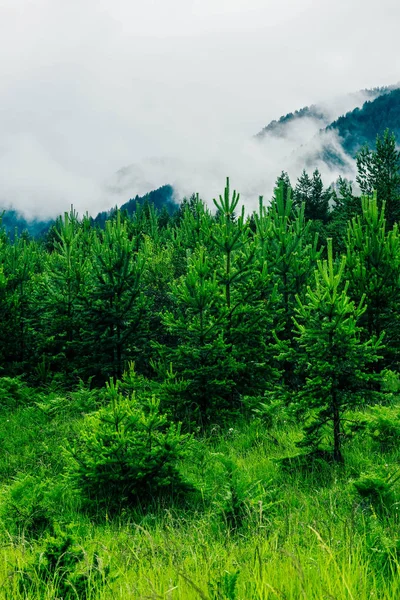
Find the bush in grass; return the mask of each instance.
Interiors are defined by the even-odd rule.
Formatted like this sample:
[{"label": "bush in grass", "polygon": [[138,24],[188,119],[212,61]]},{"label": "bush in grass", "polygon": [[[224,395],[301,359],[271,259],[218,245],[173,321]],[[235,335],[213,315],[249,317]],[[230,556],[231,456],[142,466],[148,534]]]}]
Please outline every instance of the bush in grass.
[{"label": "bush in grass", "polygon": [[90,381],[88,384],[80,380],[77,389],[62,395],[58,393],[53,393],[41,394],[38,401],[34,403],[44,414],[50,418],[62,416],[64,418],[69,415],[84,414],[94,411],[102,404],[101,391],[97,389],[90,389]]},{"label": "bush in grass", "polygon": [[346,437],[353,437],[361,434],[370,438],[374,444],[383,452],[392,450],[399,446],[400,434],[400,407],[378,405],[373,407],[366,413],[360,413],[348,414],[351,418],[346,425]]},{"label": "bush in grass", "polygon": [[22,534],[26,537],[37,537],[43,534],[47,528],[51,528],[54,519],[60,517],[60,506],[65,495],[65,485],[61,482],[28,475],[21,475],[16,477],[11,485],[3,491],[2,500],[0,507],[0,518],[4,528],[13,535]]},{"label": "bush in grass", "polygon": [[364,512],[361,520],[358,521],[359,529],[360,534],[365,541],[365,552],[368,563],[372,566],[380,578],[387,580],[387,578],[393,575],[397,578],[400,555],[400,539],[394,532],[390,532],[385,522],[376,512],[370,512],[367,516]]},{"label": "bush in grass", "polygon": [[392,449],[399,445],[400,435],[400,408],[393,408],[385,406],[376,406],[371,409],[371,413],[367,416],[366,423],[366,430],[374,442],[378,444],[381,450],[383,451]]},{"label": "bush in grass", "polygon": [[32,396],[34,396],[34,391],[28,388],[26,384],[18,377],[10,378],[12,377],[0,377],[0,408],[16,408],[27,403]]},{"label": "bush in grass", "polygon": [[394,504],[396,499],[394,487],[400,476],[397,472],[389,476],[383,477],[379,474],[366,474],[361,476],[360,478],[353,482],[354,489],[367,505],[374,509],[377,513],[382,514],[389,511]]},{"label": "bush in grass", "polygon": [[42,598],[51,589],[55,598],[66,600],[79,599],[84,600],[88,597],[94,597],[99,588],[111,579],[109,566],[104,566],[96,553],[90,558],[78,541],[77,536],[73,532],[73,525],[68,526],[64,531],[57,524],[52,534],[48,534],[43,539],[39,547],[32,557],[29,564],[24,570],[17,573],[19,591],[26,597]]},{"label": "bush in grass", "polygon": [[180,491],[186,487],[177,468],[177,462],[183,456],[189,436],[181,434],[179,426],[168,422],[167,417],[159,413],[159,401],[153,397],[139,403],[134,396],[124,397],[119,390],[119,384],[111,382],[107,387],[109,404],[93,414],[86,416],[80,435],[74,447],[70,449],[69,475],[87,505],[96,504],[101,507],[113,510],[151,500],[166,492]]}]

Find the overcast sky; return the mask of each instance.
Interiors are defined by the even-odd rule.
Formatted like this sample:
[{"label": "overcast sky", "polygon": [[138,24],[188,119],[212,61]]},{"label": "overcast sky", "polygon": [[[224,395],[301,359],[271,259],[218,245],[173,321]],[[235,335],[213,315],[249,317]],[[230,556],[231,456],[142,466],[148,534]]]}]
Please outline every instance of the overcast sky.
[{"label": "overcast sky", "polygon": [[[397,83],[400,79],[400,54],[398,50],[399,2],[394,0],[317,0],[0,0],[0,204],[12,204],[31,214],[59,213],[73,203],[81,211],[95,212],[116,203],[103,187],[121,167],[136,164],[136,175],[121,201],[164,183],[177,183],[185,193],[189,175],[193,178],[193,188],[204,194],[218,194],[228,173],[234,183],[246,185],[246,177],[253,177],[255,193],[267,193],[267,182],[281,170],[272,156],[256,156],[246,145],[249,139],[272,119],[314,102],[326,102],[354,90]],[[267,175],[257,179],[256,171]]]}]

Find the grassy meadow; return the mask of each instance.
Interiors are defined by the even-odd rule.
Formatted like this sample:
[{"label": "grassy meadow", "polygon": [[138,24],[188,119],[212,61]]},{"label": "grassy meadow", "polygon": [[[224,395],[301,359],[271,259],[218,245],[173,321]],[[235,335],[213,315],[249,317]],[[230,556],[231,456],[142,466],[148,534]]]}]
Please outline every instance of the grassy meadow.
[{"label": "grassy meadow", "polygon": [[[68,474],[71,449],[85,422],[84,414],[101,403],[101,393],[83,388],[64,396],[55,390],[35,391],[11,379],[7,391],[3,391],[0,430],[1,526],[0,599],[44,598],[124,599],[291,600],[338,600],[395,599],[400,597],[400,486],[395,477],[399,469],[400,448],[387,436],[385,445],[375,436],[352,428],[343,443],[345,465],[331,464],[316,454],[314,461],[289,458],[299,454],[295,444],[302,434],[291,416],[277,420],[272,413],[248,414],[229,427],[212,426],[205,435],[198,434],[190,440],[185,457],[180,461],[179,470],[193,489],[182,496],[171,493],[163,498],[109,515],[102,507],[86,509]],[[398,414],[395,395],[384,409],[393,418]],[[354,413],[349,420],[356,422],[368,413]]]}]

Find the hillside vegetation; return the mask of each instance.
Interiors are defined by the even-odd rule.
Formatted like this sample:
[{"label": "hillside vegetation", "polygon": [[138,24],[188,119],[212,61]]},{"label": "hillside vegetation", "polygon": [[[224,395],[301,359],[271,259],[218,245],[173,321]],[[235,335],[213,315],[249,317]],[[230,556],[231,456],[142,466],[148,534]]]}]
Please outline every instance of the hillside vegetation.
[{"label": "hillside vegetation", "polygon": [[271,203],[260,202],[258,211],[247,216],[229,182],[211,210],[197,195],[185,200],[172,215],[145,202],[132,213],[113,211],[102,226],[71,212],[58,219],[42,240],[23,235],[11,239],[3,229],[0,238],[0,368],[0,533],[1,539],[0,598],[141,599],[273,600],[396,599],[400,592],[400,397],[400,276],[400,236],[397,225],[400,203],[400,157],[394,136],[386,130],[374,149],[364,148],[357,157],[358,182],[365,195],[356,198],[351,183],[340,178],[334,188],[325,188],[318,172],[302,174],[293,189],[286,173],[280,174]]}]

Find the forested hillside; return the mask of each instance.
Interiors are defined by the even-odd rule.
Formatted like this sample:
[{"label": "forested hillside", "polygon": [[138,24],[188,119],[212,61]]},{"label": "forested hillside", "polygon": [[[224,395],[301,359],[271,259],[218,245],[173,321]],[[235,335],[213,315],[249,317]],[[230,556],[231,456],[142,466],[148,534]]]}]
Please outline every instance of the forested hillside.
[{"label": "forested hillside", "polygon": [[361,97],[365,100],[362,105],[349,111],[332,121],[332,110],[322,105],[313,105],[283,116],[277,121],[273,121],[259,132],[256,137],[261,143],[268,138],[291,138],[296,141],[296,133],[299,129],[302,133],[301,141],[294,154],[300,158],[307,167],[312,168],[314,164],[322,163],[331,168],[335,168],[343,172],[351,165],[357,153],[363,145],[373,146],[377,135],[382,135],[388,127],[398,137],[400,130],[400,91],[398,85],[384,88],[377,88],[360,92],[358,97],[355,93],[353,107]]},{"label": "forested hillside", "polygon": [[[295,126],[300,120],[312,120],[317,121],[321,129],[333,124],[331,114],[336,109],[323,104],[313,104],[282,116],[277,120],[273,120],[255,136],[260,139],[266,136],[271,135],[280,137],[286,135],[287,126]],[[363,104],[367,102],[371,105],[377,98],[381,98],[399,88],[398,84],[393,86],[380,87],[362,90],[358,93],[350,94],[341,100],[346,100],[345,104],[351,104],[354,108],[362,97],[364,101]],[[353,111],[342,111],[350,115]],[[373,141],[377,131],[373,135]],[[387,126],[391,126],[388,122]],[[356,108],[355,111],[360,110]],[[339,105],[341,104],[339,99]]]},{"label": "forested hillside", "polygon": [[377,134],[382,135],[387,128],[394,132],[398,137],[400,130],[400,89],[396,89],[380,96],[374,100],[365,102],[361,109],[357,108],[338,119],[328,126],[327,130],[336,130],[343,141],[343,148],[349,155],[354,156],[361,146],[365,144],[373,145]]},{"label": "forested hillside", "polygon": [[[137,195],[119,207],[120,211],[129,215],[133,215],[137,208],[148,204],[167,216],[178,210],[178,205],[174,200],[174,191],[171,186],[165,185],[158,189],[150,192],[144,196],[141,197]],[[3,210],[2,219],[2,224],[5,231],[13,237],[16,232],[19,236],[24,233],[36,238],[45,236],[54,223],[54,220],[40,221],[36,219],[30,219],[23,216],[13,209]],[[92,218],[92,222],[100,227],[104,227],[106,220],[112,217],[117,211],[117,206],[107,211],[100,212],[96,216]]]},{"label": "forested hillside", "polygon": [[[117,210],[93,220],[71,212],[58,219],[42,239],[8,235],[3,228],[0,238],[0,377],[1,421],[0,502],[2,549],[0,592],[4,598],[199,598],[211,600],[395,598],[399,596],[400,410],[400,230],[400,158],[394,135],[386,130],[373,147],[363,149],[357,157],[358,182],[365,195],[355,196],[350,182],[340,178],[334,187],[325,187],[319,172],[304,173],[292,185],[286,172],[279,176],[272,200],[260,198],[258,211],[247,215],[229,180],[212,210],[197,195],[183,201],[177,211],[158,210],[154,202],[135,202],[135,210]],[[160,190],[160,207],[173,207],[171,187]]]}]

